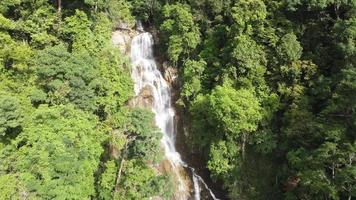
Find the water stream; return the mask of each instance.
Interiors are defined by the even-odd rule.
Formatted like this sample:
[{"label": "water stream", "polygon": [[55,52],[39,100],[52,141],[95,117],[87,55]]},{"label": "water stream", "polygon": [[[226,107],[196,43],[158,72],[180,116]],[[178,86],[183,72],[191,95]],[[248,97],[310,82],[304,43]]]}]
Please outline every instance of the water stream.
[{"label": "water stream", "polygon": [[[176,192],[175,199],[184,200],[192,198],[196,200],[200,200],[201,196],[201,190],[200,186],[203,185],[209,192],[213,200],[218,200],[217,199],[211,190],[200,176],[195,172],[194,168],[190,167],[182,160],[180,154],[176,151],[175,142],[176,133],[174,121],[175,112],[171,102],[171,88],[163,77],[161,73],[158,69],[153,54],[153,46],[154,42],[153,37],[149,32],[144,32],[135,36],[132,41],[131,46],[132,77],[135,83],[134,88],[136,96],[137,94],[138,96],[143,89],[149,87],[153,97],[153,101],[152,110],[155,115],[155,121],[157,125],[161,130],[163,134],[161,141],[165,151],[165,156],[169,161],[176,176],[178,187]],[[182,170],[187,170],[191,171],[192,176],[190,181],[193,185],[194,196],[191,198],[191,189],[185,178],[183,173],[182,175]],[[138,30],[143,32],[143,28],[139,25]]]}]

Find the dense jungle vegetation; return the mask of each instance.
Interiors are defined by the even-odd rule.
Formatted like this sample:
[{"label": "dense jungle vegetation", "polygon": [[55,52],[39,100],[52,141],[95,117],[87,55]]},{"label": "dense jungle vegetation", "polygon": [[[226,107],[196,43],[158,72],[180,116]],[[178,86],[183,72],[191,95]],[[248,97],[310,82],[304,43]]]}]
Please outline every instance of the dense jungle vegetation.
[{"label": "dense jungle vegetation", "polygon": [[163,158],[160,142],[161,134],[153,122],[153,115],[149,110],[127,107],[127,102],[133,95],[133,85],[130,75],[130,64],[128,58],[112,45],[110,37],[118,22],[124,22],[133,27],[136,18],[158,31],[160,39],[157,52],[179,70],[180,98],[176,104],[184,108],[184,123],[188,126],[190,151],[200,153],[214,183],[221,184],[229,199],[339,200],[356,198],[356,167],[355,162],[356,142],[356,0],[69,0],[0,0],[0,199],[147,199],[156,196],[171,200],[174,182],[171,176],[159,173],[155,168]]}]

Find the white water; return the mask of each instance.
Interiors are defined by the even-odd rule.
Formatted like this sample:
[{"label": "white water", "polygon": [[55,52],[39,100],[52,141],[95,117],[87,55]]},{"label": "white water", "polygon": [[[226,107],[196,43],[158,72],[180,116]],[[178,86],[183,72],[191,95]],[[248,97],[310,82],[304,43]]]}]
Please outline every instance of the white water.
[{"label": "white water", "polygon": [[[208,186],[205,182],[202,177],[196,174],[195,169],[189,166],[185,166],[188,168],[192,171],[193,177],[193,182],[197,182],[198,184],[197,188],[195,188],[195,192],[196,198],[195,200],[200,200],[200,193],[201,189],[200,191],[199,181],[203,184],[205,188],[209,191],[210,195],[213,199],[214,200],[220,200],[217,198],[216,197],[213,192]],[[196,194],[199,190],[199,195],[196,195]],[[196,187],[195,185],[194,183],[194,187]]]},{"label": "white water", "polygon": [[[193,177],[192,176],[193,182],[194,196],[195,200],[200,200],[200,187],[199,182],[201,182],[210,193],[213,199],[217,200],[202,178],[196,174],[194,169],[190,167],[182,161],[180,154],[176,151],[175,144],[175,139],[176,133],[174,123],[175,112],[171,104],[171,90],[169,86],[158,69],[153,56],[153,37],[150,33],[146,32],[137,35],[133,38],[131,46],[132,77],[135,84],[134,86],[135,94],[139,95],[143,88],[150,86],[153,97],[153,101],[152,110],[155,115],[155,121],[157,125],[163,133],[161,141],[164,147],[166,158],[169,160],[176,175],[179,183],[178,188],[179,197],[175,197],[182,200],[188,199],[190,195],[190,191],[180,172],[183,167],[188,168],[192,171]],[[138,23],[138,30],[143,32],[143,28]]]},{"label": "white water", "polygon": [[199,181],[197,176],[193,174],[193,178],[194,192],[194,199],[196,200],[200,200],[200,191],[201,193],[200,189],[201,190],[200,188]]}]

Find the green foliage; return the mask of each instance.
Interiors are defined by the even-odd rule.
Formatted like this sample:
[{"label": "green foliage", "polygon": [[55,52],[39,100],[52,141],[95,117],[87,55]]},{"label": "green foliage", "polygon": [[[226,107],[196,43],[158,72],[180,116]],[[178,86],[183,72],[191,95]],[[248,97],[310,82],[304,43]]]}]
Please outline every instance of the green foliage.
[{"label": "green foliage", "polygon": [[130,74],[129,68],[129,64],[126,58],[123,58],[121,53],[119,49],[110,46],[105,48],[101,52],[97,53],[100,58],[98,65],[98,72],[101,76],[92,81],[95,82],[95,88],[96,96],[99,97],[97,101],[98,113],[101,117],[105,118],[110,118],[122,108],[128,100],[132,97],[133,93],[133,83]]},{"label": "green foliage", "polygon": [[95,96],[96,78],[95,74],[99,74],[95,68],[98,60],[96,60],[85,53],[75,54],[71,54],[67,51],[65,46],[62,44],[56,46],[47,48],[39,53],[37,60],[37,72],[39,84],[48,95],[48,102],[51,104],[64,104],[70,102],[76,104],[79,108],[87,110],[95,110],[95,102],[97,97]]},{"label": "green foliage", "polygon": [[1,199],[21,199],[20,192],[27,192],[21,188],[22,187],[18,185],[16,178],[14,175],[3,175],[1,176],[0,177],[0,187],[1,191],[0,196]]},{"label": "green foliage", "polygon": [[32,49],[30,47],[27,42],[23,41],[22,42],[12,39],[10,35],[8,33],[0,31],[0,42],[1,40],[0,47],[2,48],[0,51],[0,65],[1,63],[0,69],[3,68],[9,70],[15,71],[18,73],[22,73],[26,72],[34,70],[33,69],[32,65],[31,67],[32,58],[34,53]]},{"label": "green foliage", "polygon": [[96,14],[98,12],[103,12],[109,17],[111,22],[115,22],[113,23],[114,27],[118,23],[126,23],[131,27],[133,26],[134,22],[134,18],[131,14],[132,5],[127,1],[125,0],[84,0],[85,4],[92,6],[92,8]]},{"label": "green foliage", "polygon": [[1,24],[0,22],[1,25],[0,25],[2,29],[8,29],[10,30],[15,29],[16,25],[15,24],[12,20],[8,19],[1,14],[0,15],[0,20]]},{"label": "green foliage", "polygon": [[118,193],[115,194],[114,198],[119,200],[124,199],[148,199],[154,196],[160,196],[168,198],[172,196],[172,191],[168,191],[172,186],[168,185],[172,183],[170,183],[168,178],[163,176],[156,176],[154,170],[146,167],[143,163],[138,160],[131,160],[125,162],[123,168],[123,173],[124,175],[118,186]]},{"label": "green foliage", "polygon": [[236,90],[227,84],[220,86],[213,90],[209,98],[209,112],[211,123],[217,123],[221,127],[223,132],[232,134],[232,137],[235,137],[244,132],[251,132],[256,130],[258,121],[262,118],[260,111],[261,108],[252,91],[244,89]]},{"label": "green foliage", "polygon": [[281,39],[280,43],[277,48],[278,55],[280,56],[280,59],[287,63],[288,63],[299,60],[302,54],[302,48],[297,40],[297,38],[294,34],[290,33],[285,35],[281,38]]},{"label": "green foliage", "polygon": [[162,159],[160,140],[162,138],[162,134],[158,128],[154,124],[153,117],[153,113],[147,110],[141,109],[134,109],[130,114],[130,120],[131,118],[130,126],[128,130],[132,135],[130,136],[136,138],[132,143],[130,148],[130,152],[129,156],[133,158],[141,158],[143,161],[156,163]]},{"label": "green foliage", "polygon": [[254,85],[256,87],[263,87],[264,83],[263,76],[265,72],[265,67],[266,59],[265,54],[260,46],[253,40],[249,36],[245,35],[240,35],[235,38],[232,44],[233,48],[231,54],[231,62],[234,71],[237,71],[233,74],[239,75],[238,79],[242,85],[246,87],[250,87]]},{"label": "green foliage", "polygon": [[216,177],[227,175],[235,166],[237,159],[236,155],[238,151],[238,147],[232,142],[219,141],[217,144],[213,143],[210,148],[209,160],[207,164],[209,170],[213,173],[213,177],[218,178]]},{"label": "green foliage", "polygon": [[10,8],[8,7],[17,6],[21,3],[21,0],[3,0],[5,1],[1,1],[0,4],[0,13],[4,13]]},{"label": "green foliage", "polygon": [[119,22],[119,21],[123,22],[128,23],[129,27],[132,27],[134,24],[134,18],[131,14],[132,7],[130,3],[128,1],[122,0],[109,0],[107,4],[108,13],[110,18],[113,22]]},{"label": "green foliage", "polygon": [[161,12],[161,1],[159,0],[129,0],[132,5],[133,14],[139,19],[145,21],[152,20],[152,18],[158,15],[158,12]]},{"label": "green foliage", "polygon": [[1,95],[0,98],[0,138],[3,138],[11,136],[18,134],[21,130],[21,125],[23,121],[23,111],[17,98],[9,96]]},{"label": "green foliage", "polygon": [[200,167],[208,169],[215,184],[224,188],[230,199],[353,199],[356,195],[354,151],[355,153],[356,107],[354,98],[356,94],[355,45],[356,32],[355,1],[345,0],[239,0],[235,1],[209,0],[166,1],[156,0],[127,0],[37,1],[1,0],[0,6],[0,199],[129,199],[172,198],[173,181],[155,169],[162,156],[160,141],[161,135],[153,121],[153,114],[146,110],[129,108],[124,106],[133,94],[128,60],[110,42],[111,31],[119,25],[133,27],[134,19],[140,19],[155,32],[159,30],[158,50],[179,69],[180,101],[184,103],[183,120],[186,124],[190,146],[204,159]]},{"label": "green foliage", "polygon": [[[163,43],[168,44],[168,50],[181,67],[182,76],[181,97],[188,112],[187,124],[190,128],[189,140],[193,150],[201,153],[214,180],[224,183],[224,188],[228,190],[230,199],[264,199],[273,197],[273,199],[353,199],[355,192],[352,181],[354,160],[349,150],[354,148],[355,116],[355,86],[354,82],[355,66],[355,3],[351,1],[318,0],[312,1],[296,0],[274,1],[248,0],[222,3],[221,1],[187,1],[179,7],[188,9],[194,16],[194,23],[201,35],[201,40],[195,49],[189,49],[187,53],[179,54],[185,50],[180,44],[184,35],[164,30],[176,22],[164,19],[160,26],[164,39]],[[266,172],[255,163],[270,165]],[[261,178],[261,174],[268,174],[265,179]]]},{"label": "green foliage", "polygon": [[168,4],[164,6],[162,12],[164,20],[160,27],[160,29],[166,36],[165,40],[167,41],[167,50],[168,58],[173,62],[177,62],[181,55],[186,55],[192,50],[196,48],[200,41],[200,34],[198,29],[195,25],[193,20],[193,16],[190,11],[190,7],[184,4],[176,3],[177,4],[170,5]]},{"label": "green foliage", "polygon": [[245,1],[237,1],[233,7],[231,12],[232,18],[238,27],[242,31],[240,32],[245,31],[248,33],[251,31],[252,27],[256,26],[261,21],[265,19],[267,14],[266,11],[266,7],[263,1],[261,0],[247,0]]},{"label": "green foliage", "polygon": [[106,163],[105,164],[105,170],[103,174],[101,175],[100,186],[99,195],[100,199],[104,199],[104,200],[113,198],[112,194],[113,194],[114,187],[116,183],[116,177],[118,169],[115,162],[111,160]]},{"label": "green foliage", "polygon": [[183,70],[184,70],[182,79],[183,79],[184,84],[182,88],[181,95],[188,99],[193,98],[198,94],[201,89],[201,84],[202,74],[206,66],[206,62],[202,60],[196,61],[192,60],[187,60],[184,64],[184,66]]},{"label": "green foliage", "polygon": [[[58,41],[56,37],[53,34],[53,25],[57,19],[55,11],[53,7],[48,4],[43,2],[41,6],[40,6],[32,12],[30,9],[27,11],[23,12],[24,17],[21,20],[17,21],[18,25],[18,29],[25,33],[30,35],[31,39],[31,44],[41,47],[45,45],[51,44]],[[38,3],[41,4],[41,2]]]},{"label": "green foliage", "polygon": [[[302,5],[307,6],[307,8],[311,10],[316,9],[321,9],[325,8],[331,4],[332,4],[336,1],[335,0],[313,0],[309,1],[301,0],[286,0],[285,2],[288,8],[294,11],[298,8],[297,7]],[[340,3],[340,1],[338,1],[337,0],[336,3]],[[346,1],[341,1],[342,2],[348,2]]]},{"label": "green foliage", "polygon": [[90,21],[84,11],[76,10],[75,15],[65,18],[65,24],[62,31],[66,38],[68,38],[72,43],[72,47],[73,51],[78,52],[87,51],[91,53],[95,52],[94,36],[90,29],[92,25],[91,21]]},{"label": "green foliage", "polygon": [[[132,7],[128,1],[100,1],[48,1],[0,1],[0,8],[0,156],[0,199],[112,199],[116,198],[125,199],[141,196],[148,199],[154,195],[169,198],[172,193],[172,181],[152,169],[162,157],[160,142],[161,134],[154,125],[152,112],[136,109],[132,110],[126,107],[126,103],[133,94],[133,84],[131,79],[128,59],[115,47],[111,44],[111,29],[121,23],[126,23],[132,28],[134,20],[131,14]],[[127,184],[132,188],[128,194],[117,191],[117,184]],[[125,164],[123,171],[119,173],[120,163],[133,163],[128,168]],[[137,188],[143,189],[144,194],[135,194]]]},{"label": "green foliage", "polygon": [[105,137],[104,133],[99,130],[95,127],[96,120],[93,116],[89,116],[81,111],[76,109],[72,106],[65,106],[51,107],[41,106],[32,115],[30,121],[26,122],[22,133],[15,139],[13,143],[5,148],[0,155],[2,161],[0,173],[16,175],[17,179],[29,194],[37,197],[48,198],[78,198],[85,199],[94,194],[94,173],[97,167],[99,158],[103,150],[100,143]]}]

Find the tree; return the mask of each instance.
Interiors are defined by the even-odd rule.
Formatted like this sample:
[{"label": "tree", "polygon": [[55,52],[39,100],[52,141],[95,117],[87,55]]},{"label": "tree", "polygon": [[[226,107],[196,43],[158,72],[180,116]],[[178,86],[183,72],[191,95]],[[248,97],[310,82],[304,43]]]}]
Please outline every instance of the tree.
[{"label": "tree", "polygon": [[167,178],[163,176],[156,176],[154,170],[146,167],[143,163],[138,160],[134,159],[126,162],[125,163],[123,171],[124,175],[122,180],[120,182],[118,191],[115,194],[114,198],[119,200],[124,199],[131,199],[129,200],[138,199],[148,199],[156,195],[159,195],[168,198],[172,197],[172,191],[169,191],[170,186]]},{"label": "tree", "polygon": [[[154,168],[163,156],[160,143],[161,133],[154,124],[152,112],[146,110],[132,109],[125,106],[127,101],[133,94],[133,85],[130,75],[130,62],[112,45],[110,40],[112,29],[118,21],[132,24],[134,19],[131,15],[131,6],[128,1],[100,0],[66,1],[6,1],[0,1],[0,160],[0,199],[89,199],[93,198],[112,199],[133,199],[137,196],[144,198],[159,196],[165,198],[171,198],[173,185],[171,178],[158,173]],[[123,185],[129,187],[128,191],[117,190]]]},{"label": "tree", "polygon": [[162,134],[159,130],[154,123],[153,119],[153,113],[147,110],[141,109],[134,109],[130,114],[130,123],[128,129],[130,136],[134,138],[133,142],[130,144],[129,155],[130,158],[139,158],[146,162],[156,163],[162,159],[162,153],[160,143],[160,139],[162,138]]},{"label": "tree", "polygon": [[71,41],[71,47],[74,52],[87,52],[92,53],[96,50],[94,40],[95,42],[94,36],[91,30],[92,23],[88,18],[85,12],[84,12],[80,10],[76,10],[74,15],[65,18],[65,23],[61,31],[65,37]]},{"label": "tree", "polygon": [[20,185],[20,187],[17,182],[16,177],[15,175],[3,175],[1,176],[0,177],[0,190],[1,188],[0,198],[5,199],[9,199],[13,198],[16,199],[20,199],[21,197],[20,193],[26,193],[27,191],[22,188],[24,186]]},{"label": "tree", "polygon": [[21,30],[25,34],[29,34],[30,36],[29,42],[34,45],[42,48],[46,45],[50,45],[54,43],[58,42],[58,40],[55,36],[54,31],[54,24],[56,24],[56,20],[58,19],[56,15],[55,10],[48,2],[44,1],[38,1],[37,4],[29,5],[27,9],[20,11],[23,15],[21,20],[17,21],[17,29]]},{"label": "tree", "polygon": [[[230,84],[226,83],[223,85],[215,88],[209,96],[198,96],[190,109],[194,112],[192,123],[192,130],[195,134],[192,136],[195,141],[199,139],[199,146],[203,148],[213,148],[212,150],[218,152],[216,144],[212,146],[210,144],[214,141],[225,140],[232,144],[235,142],[239,143],[239,149],[241,149],[241,153],[244,154],[246,145],[250,134],[256,131],[258,123],[262,118],[261,108],[259,103],[254,95],[252,90],[243,89],[235,90]],[[213,154],[210,156],[217,157]]]},{"label": "tree", "polygon": [[41,87],[48,95],[48,102],[51,104],[62,104],[70,102],[76,104],[79,108],[93,111],[96,107],[95,105],[97,97],[95,94],[95,90],[97,86],[96,80],[98,72],[95,68],[97,64],[97,60],[84,53],[75,54],[73,55],[68,52],[63,44],[61,44],[56,46],[47,48],[38,55],[37,63],[38,67],[37,68],[38,82]]},{"label": "tree", "polygon": [[258,121],[261,119],[260,109],[260,105],[254,96],[253,91],[249,90],[243,89],[236,90],[227,84],[222,85],[224,86],[218,86],[214,89],[209,97],[209,105],[210,123],[214,123],[218,124],[227,135],[235,138],[241,134],[251,132],[256,130]]},{"label": "tree", "polygon": [[167,51],[168,57],[171,61],[175,63],[179,60],[180,56],[188,55],[188,53],[196,48],[200,41],[200,34],[198,28],[194,25],[193,17],[190,11],[190,7],[185,4],[177,3],[171,5],[169,4],[165,5],[162,10],[163,20],[162,24],[160,26],[160,30],[164,33],[167,44]]},{"label": "tree", "polygon": [[263,76],[266,70],[265,68],[266,60],[265,54],[261,46],[256,43],[252,38],[246,35],[237,35],[231,44],[231,53],[230,57],[231,57],[230,65],[232,69],[228,72],[233,73],[229,76],[235,76],[238,80],[242,86],[247,87],[255,86],[256,88],[260,87],[263,88],[265,83],[264,82],[264,78]]},{"label": "tree", "polygon": [[[340,1],[329,0],[314,0],[310,1],[300,0],[288,0],[284,3],[286,3],[288,9],[295,11],[296,10],[298,6],[305,6],[310,10],[322,9],[325,8],[331,4],[335,3],[336,4],[340,2]],[[345,2],[343,1],[341,1],[341,2]]]},{"label": "tree", "polygon": [[113,199],[113,195],[115,184],[116,184],[117,174],[118,169],[116,164],[115,161],[111,160],[105,163],[105,170],[103,174],[101,176],[99,191],[99,195],[100,199],[109,200],[109,199]]},{"label": "tree", "polygon": [[259,23],[266,18],[266,7],[263,1],[259,0],[248,0],[244,1],[237,1],[233,7],[231,12],[232,18],[236,24],[238,29],[239,29],[240,33],[242,32],[251,33],[253,27],[255,27]]},{"label": "tree", "polygon": [[8,7],[14,6],[18,6],[21,2],[21,0],[4,0],[6,1],[1,1],[0,6],[0,13],[6,13],[6,11],[10,8]]},{"label": "tree", "polygon": [[0,98],[0,138],[2,139],[6,137],[13,137],[20,133],[22,128],[22,124],[24,116],[22,108],[21,109],[19,101],[17,98],[5,95],[1,95]]},{"label": "tree", "polygon": [[226,177],[236,166],[236,162],[238,159],[238,151],[239,149],[234,142],[230,141],[220,141],[216,143],[213,143],[210,148],[209,159],[209,160],[207,164],[208,169],[212,172],[212,176],[215,178],[228,178]]},{"label": "tree", "polygon": [[95,95],[98,96],[96,113],[103,119],[113,120],[113,115],[119,111],[133,95],[133,82],[130,75],[130,65],[127,59],[123,56],[118,48],[110,47],[105,46],[98,54],[101,59],[98,60],[98,74],[95,80],[96,87],[95,88]]},{"label": "tree", "polygon": [[284,63],[288,63],[299,60],[301,58],[302,52],[302,48],[300,44],[297,40],[297,37],[292,33],[288,33],[281,38],[280,43],[277,47],[277,52],[280,57],[280,58]]},{"label": "tree", "polygon": [[11,145],[7,145],[0,155],[2,161],[0,165],[0,174],[3,175],[7,174],[16,177],[16,181],[21,184],[16,186],[17,190],[25,190],[25,196],[39,198],[75,198],[86,199],[95,194],[94,185],[94,173],[97,169],[100,156],[103,150],[100,144],[105,138],[104,133],[96,128],[97,121],[94,117],[74,108],[73,106],[56,106],[54,107],[40,106],[25,124],[22,134],[17,137]]},{"label": "tree", "polygon": [[201,84],[202,74],[206,66],[206,62],[203,60],[196,61],[192,60],[186,60],[184,64],[183,71],[184,69],[183,76],[183,87],[181,93],[181,95],[188,99],[188,100],[195,97],[199,92],[201,89]]},{"label": "tree", "polygon": [[130,2],[132,5],[132,11],[134,15],[145,22],[151,21],[152,19],[158,15],[161,11],[161,1],[157,0],[130,0]]}]

